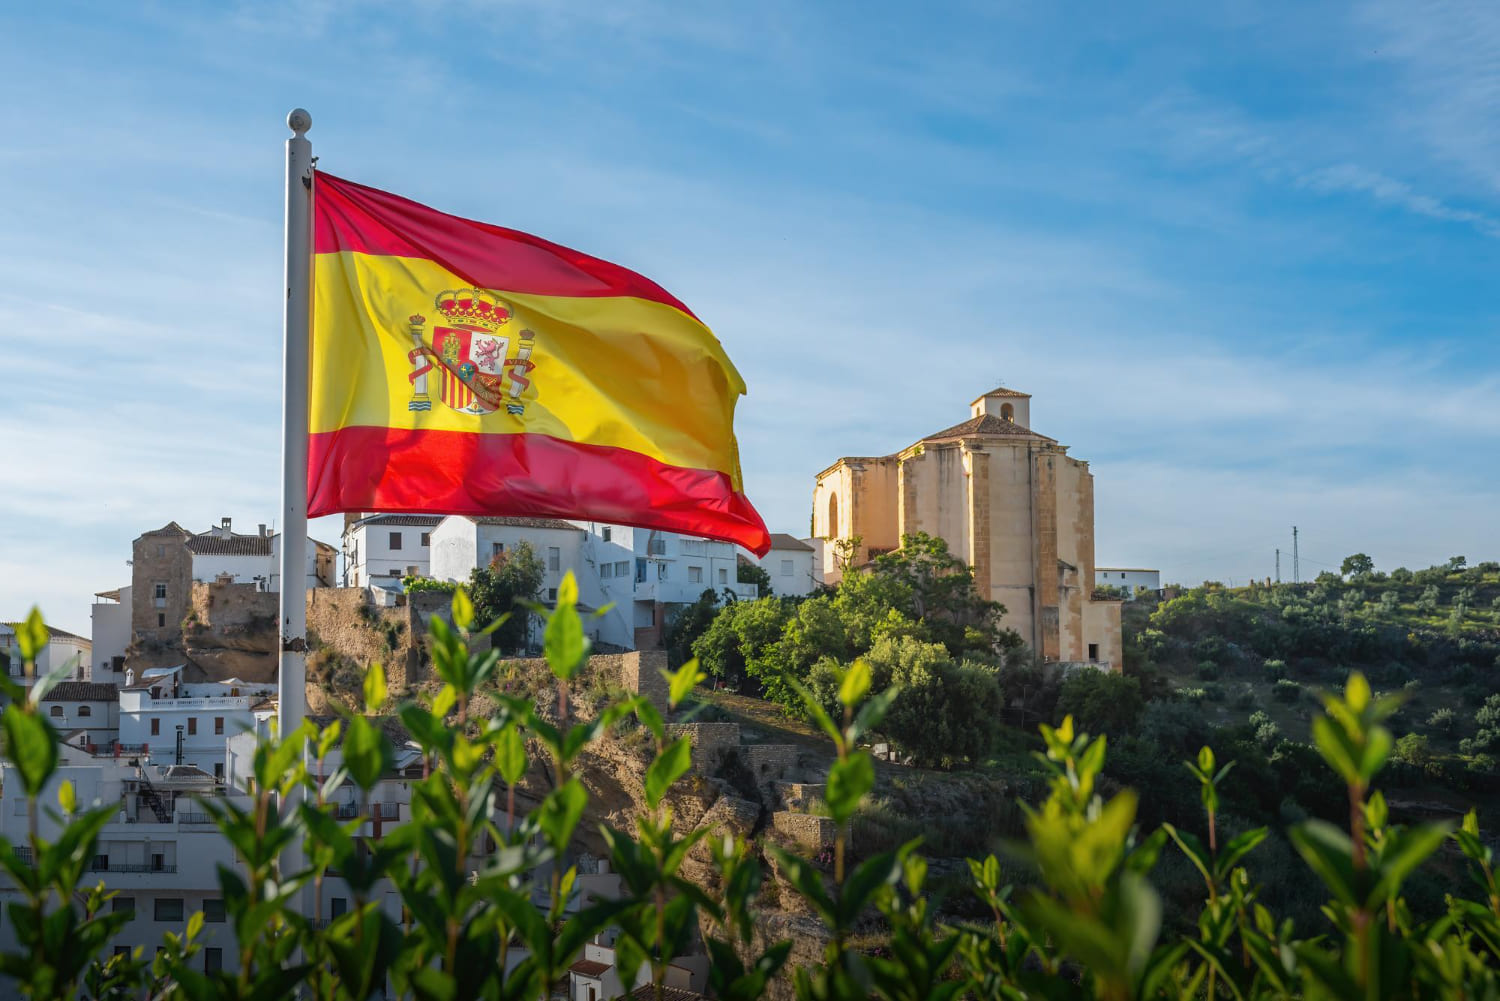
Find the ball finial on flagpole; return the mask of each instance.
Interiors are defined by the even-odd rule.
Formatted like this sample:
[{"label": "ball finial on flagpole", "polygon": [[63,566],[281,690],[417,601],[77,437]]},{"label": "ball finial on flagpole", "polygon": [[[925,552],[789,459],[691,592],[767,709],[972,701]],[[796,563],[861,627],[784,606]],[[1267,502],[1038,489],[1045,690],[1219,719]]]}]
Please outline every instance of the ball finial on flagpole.
[{"label": "ball finial on flagpole", "polygon": [[311,129],[312,120],[309,112],[301,108],[295,108],[287,115],[287,125],[296,135],[300,136]]}]

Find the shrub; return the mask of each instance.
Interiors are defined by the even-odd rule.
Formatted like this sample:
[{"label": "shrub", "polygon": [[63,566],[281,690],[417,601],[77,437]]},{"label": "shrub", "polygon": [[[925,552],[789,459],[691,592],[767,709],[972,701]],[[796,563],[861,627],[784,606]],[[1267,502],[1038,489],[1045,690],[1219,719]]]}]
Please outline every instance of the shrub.
[{"label": "shrub", "polygon": [[1299,683],[1287,679],[1283,679],[1276,682],[1272,690],[1273,698],[1286,703],[1296,702],[1302,691],[1302,687]]},{"label": "shrub", "polygon": [[1233,701],[1233,705],[1235,709],[1243,711],[1253,709],[1255,705],[1255,696],[1253,690],[1248,686],[1242,686],[1237,692]]},{"label": "shrub", "polygon": [[1091,732],[1119,735],[1131,730],[1144,706],[1138,679],[1091,668],[1083,668],[1073,672],[1064,680],[1059,693],[1057,712],[1065,716],[1071,716]]},{"label": "shrub", "polygon": [[1195,672],[1197,679],[1204,681],[1209,681],[1213,680],[1219,676],[1220,670],[1214,662],[1205,660],[1200,662],[1196,665]]},{"label": "shrub", "polygon": [[1444,707],[1435,711],[1427,718],[1427,726],[1432,729],[1446,736],[1451,736],[1456,732],[1459,718],[1453,709]]},{"label": "shrub", "polygon": [[1285,678],[1287,674],[1287,670],[1285,662],[1279,659],[1269,659],[1264,661],[1263,665],[1263,669],[1268,680],[1275,681]]},{"label": "shrub", "polygon": [[1209,701],[1216,702],[1223,702],[1225,698],[1225,692],[1223,686],[1217,682],[1210,682],[1203,686],[1204,697]]},{"label": "shrub", "polygon": [[[365,797],[394,764],[394,748],[370,714],[387,699],[382,670],[372,667],[364,682],[364,712],[321,732],[312,724],[256,745],[244,794],[203,804],[235,853],[220,871],[225,931],[238,970],[206,970],[202,913],[134,954],[106,955],[131,915],[114,910],[86,867],[116,806],[83,804],[59,774],[58,733],[24,690],[0,674],[7,774],[31,818],[52,811],[57,837],[27,836],[28,859],[4,845],[0,861],[13,887],[7,918],[19,946],[0,958],[19,998],[371,998],[393,989],[400,998],[535,1001],[555,994],[588,942],[607,936],[626,983],[646,982],[645,996],[662,996],[670,962],[694,939],[708,948],[707,987],[712,996],[752,1001],[771,995],[813,998],[1043,997],[1065,1001],[1223,996],[1258,1001],[1289,997],[1467,998],[1493,995],[1494,857],[1471,811],[1461,825],[1396,826],[1375,783],[1385,762],[1389,708],[1357,673],[1320,723],[1319,750],[1283,742],[1272,756],[1300,769],[1324,762],[1340,782],[1347,832],[1287,805],[1288,841],[1307,865],[1300,886],[1323,893],[1328,924],[1308,936],[1252,892],[1261,862],[1276,870],[1287,848],[1219,811],[1229,767],[1206,745],[1191,757],[1183,790],[1202,804],[1201,824],[1135,835],[1138,795],[1104,782],[1105,742],[1077,731],[1073,717],[1041,730],[1046,800],[1023,815],[1028,880],[1016,889],[994,856],[968,861],[969,886],[987,917],[981,925],[940,921],[926,864],[911,840],[854,863],[847,834],[876,783],[873,760],[857,743],[879,723],[893,696],[871,696],[872,668],[858,661],[839,677],[839,723],[812,699],[805,706],[833,746],[825,803],[837,835],[802,858],[766,841],[757,845],[675,825],[672,795],[692,764],[688,738],[668,735],[659,709],[639,696],[621,696],[584,723],[571,718],[567,694],[587,654],[570,574],[546,623],[548,665],[557,681],[557,713],[542,717],[526,699],[496,693],[489,720],[467,719],[471,698],[501,670],[493,650],[470,649],[475,621],[467,596],[455,594],[452,628],[437,616],[431,624],[431,662],[443,688],[433,702],[404,702],[397,714],[432,774],[412,780],[411,818],[372,843],[354,837],[319,795],[323,767],[336,766]],[[644,774],[634,835],[604,826],[600,834],[622,890],[618,901],[572,897],[573,878],[545,870],[573,853],[588,800],[582,753],[628,717],[656,752]],[[789,985],[779,982],[792,942],[765,939],[753,916],[762,902],[765,855],[810,955]],[[1161,862],[1201,877],[1203,907],[1167,928],[1153,876]],[[350,894],[348,911],[325,923],[300,914],[301,892],[335,872]],[[1451,881],[1452,903],[1434,896],[1429,859],[1452,835],[1479,890]],[[517,815],[512,796],[535,755],[549,778],[535,810]],[[20,657],[31,664],[47,638],[37,612],[17,629]],[[1088,707],[1106,695],[1128,698],[1129,686],[1088,679],[1069,695]],[[703,677],[691,662],[667,680],[674,705]],[[284,870],[280,855],[298,843],[306,865]],[[693,881],[683,863],[696,845],[695,866],[712,891]],[[302,809],[286,808],[293,791],[308,794]],[[908,822],[887,838],[922,829]],[[43,695],[59,674],[37,682]]]},{"label": "shrub", "polygon": [[1426,765],[1431,757],[1427,736],[1410,733],[1403,736],[1396,741],[1392,755],[1393,760],[1421,767]]},{"label": "shrub", "polygon": [[1268,721],[1255,728],[1255,738],[1257,742],[1266,747],[1274,747],[1280,738],[1279,726],[1273,721]]}]

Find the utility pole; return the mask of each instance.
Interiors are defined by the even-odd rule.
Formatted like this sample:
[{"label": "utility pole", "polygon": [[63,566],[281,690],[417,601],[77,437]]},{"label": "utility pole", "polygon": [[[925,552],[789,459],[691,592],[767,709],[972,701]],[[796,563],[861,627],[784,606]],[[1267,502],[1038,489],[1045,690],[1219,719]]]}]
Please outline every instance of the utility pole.
[{"label": "utility pole", "polygon": [[1280,585],[1281,582],[1280,550],[1278,547],[1275,552],[1275,582]]},{"label": "utility pole", "polygon": [[1293,525],[1293,576],[1295,584],[1300,584],[1300,568],[1298,531],[1298,527]]}]

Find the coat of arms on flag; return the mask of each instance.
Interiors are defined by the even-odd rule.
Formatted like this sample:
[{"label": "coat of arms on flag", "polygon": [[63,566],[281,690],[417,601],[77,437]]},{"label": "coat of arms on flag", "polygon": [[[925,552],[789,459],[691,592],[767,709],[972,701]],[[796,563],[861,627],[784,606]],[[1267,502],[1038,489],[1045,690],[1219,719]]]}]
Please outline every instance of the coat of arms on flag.
[{"label": "coat of arms on flag", "polygon": [[426,334],[426,317],[417,314],[409,317],[409,330],[414,346],[407,356],[414,368],[408,375],[413,395],[408,407],[414,411],[431,410],[427,376],[437,368],[441,401],[457,412],[476,415],[492,414],[503,408],[514,417],[524,414],[524,397],[532,382],[526,375],[536,366],[531,359],[535,333],[525,328],[515,331],[516,354],[509,354],[514,314],[510,306],[496,296],[479,288],[465,288],[438,293],[433,306],[442,319]]}]

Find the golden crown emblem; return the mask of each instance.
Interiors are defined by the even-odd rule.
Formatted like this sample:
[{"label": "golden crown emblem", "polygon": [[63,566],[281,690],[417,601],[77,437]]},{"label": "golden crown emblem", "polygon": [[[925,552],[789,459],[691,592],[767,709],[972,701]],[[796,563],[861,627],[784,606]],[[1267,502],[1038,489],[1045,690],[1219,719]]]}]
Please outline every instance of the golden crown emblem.
[{"label": "golden crown emblem", "polygon": [[435,307],[449,323],[462,326],[496,331],[512,319],[512,311],[507,304],[489,292],[474,287],[440,292],[435,300]]}]

